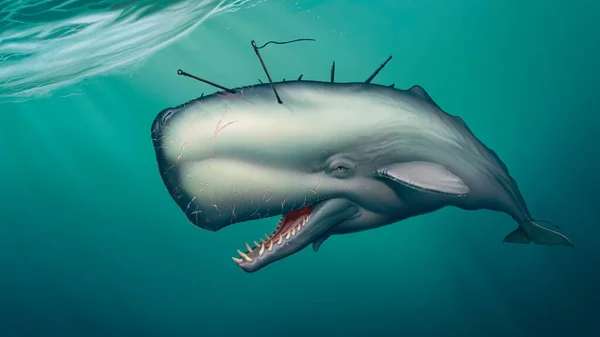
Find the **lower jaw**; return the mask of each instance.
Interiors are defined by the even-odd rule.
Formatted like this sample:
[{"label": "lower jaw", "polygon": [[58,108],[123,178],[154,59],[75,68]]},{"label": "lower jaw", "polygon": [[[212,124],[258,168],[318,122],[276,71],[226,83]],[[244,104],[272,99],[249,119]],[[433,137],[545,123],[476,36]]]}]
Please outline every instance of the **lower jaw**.
[{"label": "lower jaw", "polygon": [[246,242],[246,253],[238,250],[239,258],[233,257],[232,259],[239,265],[255,262],[254,260],[262,257],[266,253],[270,253],[275,250],[279,246],[295,242],[297,236],[301,231],[305,230],[310,218],[313,207],[310,205],[299,210],[293,211],[282,216],[277,225],[274,232],[270,235],[265,235],[265,239],[260,238],[260,243],[254,240],[254,249]]},{"label": "lower jaw", "polygon": [[[338,224],[359,214],[359,209],[357,205],[346,199],[342,198],[328,199],[312,205],[307,223],[301,223],[301,231],[296,230],[296,235],[292,235],[290,227],[280,232],[276,231],[270,236],[267,235],[267,240],[262,239],[261,243],[255,242],[258,246],[253,249],[246,244],[250,254],[245,254],[238,250],[242,258],[234,258],[240,268],[246,272],[250,273],[255,272],[263,268],[272,263],[292,255],[311,244],[314,240],[322,236],[328,230]],[[287,241],[289,244],[285,251],[279,251]],[[285,238],[290,230],[289,241]],[[269,250],[272,241],[273,247],[269,252]],[[262,258],[266,260],[260,261],[256,260]],[[261,249],[264,249],[262,256]],[[299,225],[294,222],[294,226]],[[278,243],[281,239],[281,245]]]},{"label": "lower jaw", "polygon": [[[253,273],[275,262],[288,257],[298,252],[311,244],[310,225],[308,222],[300,231],[296,231],[296,235],[289,235],[289,239],[286,239],[286,235],[281,234],[282,239],[279,239],[280,235],[276,234],[273,239],[264,244],[260,244],[261,248],[254,249],[250,256],[245,255],[252,260],[248,260],[243,256],[240,263],[240,258],[236,261],[239,268],[248,273]],[[270,251],[271,244],[273,248]],[[263,254],[261,256],[261,249]],[[267,248],[262,248],[263,246]]]}]

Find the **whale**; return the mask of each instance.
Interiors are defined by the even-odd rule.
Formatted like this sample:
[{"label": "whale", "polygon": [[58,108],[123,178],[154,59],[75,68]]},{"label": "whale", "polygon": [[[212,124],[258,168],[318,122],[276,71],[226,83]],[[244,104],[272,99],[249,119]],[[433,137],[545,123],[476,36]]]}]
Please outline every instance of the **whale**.
[{"label": "whale", "polygon": [[258,219],[275,218],[273,231],[249,240],[233,259],[243,271],[251,273],[292,255],[311,245],[316,252],[329,237],[371,230],[449,207],[471,210],[483,209],[505,213],[515,220],[516,228],[504,237],[503,242],[552,246],[573,246],[572,241],[554,225],[532,218],[515,180],[498,155],[479,140],[461,118],[443,111],[422,86],[416,85],[405,90],[369,82],[334,82],[332,69],[331,81],[292,80],[262,83],[218,91],[160,111],[152,123],[151,134],[159,173],[166,190],[190,223],[198,227],[213,232],[235,224],[250,223]]}]

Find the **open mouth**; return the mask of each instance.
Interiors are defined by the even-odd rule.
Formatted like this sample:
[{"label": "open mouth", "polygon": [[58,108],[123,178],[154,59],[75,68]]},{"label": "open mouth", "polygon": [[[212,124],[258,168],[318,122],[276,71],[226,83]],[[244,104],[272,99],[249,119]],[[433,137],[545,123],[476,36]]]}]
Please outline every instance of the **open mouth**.
[{"label": "open mouth", "polygon": [[265,234],[265,238],[260,238],[260,242],[254,241],[254,248],[246,242],[246,253],[238,249],[239,258],[233,256],[233,260],[239,265],[256,262],[255,260],[260,259],[265,254],[277,249],[281,246],[289,244],[298,234],[305,230],[310,218],[314,206],[310,205],[301,209],[293,211],[282,216],[273,232],[269,235]]}]

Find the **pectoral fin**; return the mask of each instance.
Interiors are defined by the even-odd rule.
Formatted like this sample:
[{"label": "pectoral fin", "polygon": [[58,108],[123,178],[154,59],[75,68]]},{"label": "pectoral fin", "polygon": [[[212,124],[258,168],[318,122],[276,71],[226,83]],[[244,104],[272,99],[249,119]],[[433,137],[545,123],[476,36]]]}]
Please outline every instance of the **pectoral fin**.
[{"label": "pectoral fin", "polygon": [[450,195],[463,196],[469,193],[469,189],[460,178],[456,176],[440,165],[432,162],[415,161],[403,163],[392,164],[378,170],[377,173],[381,176],[411,188],[424,191]]}]

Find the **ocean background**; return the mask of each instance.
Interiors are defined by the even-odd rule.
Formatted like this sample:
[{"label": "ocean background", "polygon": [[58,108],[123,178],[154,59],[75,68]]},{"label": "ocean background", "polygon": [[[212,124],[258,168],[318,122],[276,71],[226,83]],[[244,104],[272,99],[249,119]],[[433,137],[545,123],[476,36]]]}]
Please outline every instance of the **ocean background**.
[{"label": "ocean background", "polygon": [[[591,0],[558,1],[510,0],[411,0],[127,1],[68,1],[0,0],[0,337],[213,336],[437,336],[600,336],[600,210],[597,192],[600,188],[600,98],[600,2]],[[336,81],[363,81],[391,54],[394,58],[373,82],[404,88],[421,84],[445,111],[462,117],[477,136],[500,156],[517,182],[534,217],[554,223],[574,242],[574,248],[503,244],[503,238],[517,226],[506,214],[448,208],[375,230],[330,238],[316,254],[310,247],[251,275],[241,271],[230,258],[244,243],[273,228],[276,218],[235,225],[213,233],[190,225],[167,192],[159,176],[150,135],[151,124],[158,111],[216,91],[208,85],[175,75],[179,68],[232,88],[267,80],[249,42],[313,37],[317,41],[265,47],[261,52],[273,78],[328,80],[331,63],[336,60]]]}]

